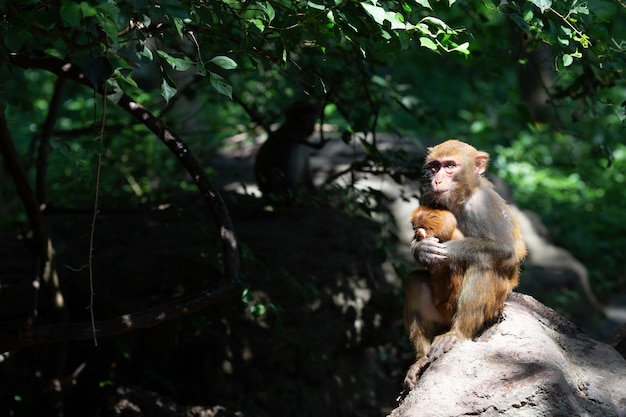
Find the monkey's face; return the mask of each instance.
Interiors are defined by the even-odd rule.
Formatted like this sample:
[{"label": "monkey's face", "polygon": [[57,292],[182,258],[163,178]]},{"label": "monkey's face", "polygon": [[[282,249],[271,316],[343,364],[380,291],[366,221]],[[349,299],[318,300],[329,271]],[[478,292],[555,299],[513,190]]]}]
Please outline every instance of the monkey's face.
[{"label": "monkey's face", "polygon": [[444,159],[429,160],[426,165],[427,172],[430,177],[430,184],[433,192],[433,196],[438,200],[446,199],[449,194],[454,190],[456,179],[455,179],[461,168],[462,164],[453,159],[443,158]]},{"label": "monkey's face", "polygon": [[470,145],[456,140],[450,140],[431,148],[430,147],[425,166],[425,172],[430,184],[430,193],[435,201],[447,208],[455,210],[459,208],[459,204],[463,204],[479,183],[480,177],[484,172],[487,166],[488,156],[485,152],[480,152]]}]

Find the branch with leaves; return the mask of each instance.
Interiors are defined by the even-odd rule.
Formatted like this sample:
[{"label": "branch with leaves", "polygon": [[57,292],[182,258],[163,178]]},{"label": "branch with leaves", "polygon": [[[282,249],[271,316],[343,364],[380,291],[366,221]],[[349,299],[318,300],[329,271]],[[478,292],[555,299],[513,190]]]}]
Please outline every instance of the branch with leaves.
[{"label": "branch with leaves", "polygon": [[[216,288],[208,289],[198,294],[168,302],[156,307],[95,323],[97,337],[104,337],[155,326],[165,321],[192,314],[220,301],[237,296],[242,284],[240,279],[238,245],[231,220],[226,206],[220,195],[185,143],[161,121],[127,95],[116,95],[118,105],[131,114],[152,131],[183,164],[211,209],[214,218],[219,227],[219,232],[223,247],[225,276],[227,280]],[[93,335],[92,323],[70,323],[66,324],[35,326],[26,329],[10,324],[0,325],[0,352],[14,350],[25,346],[69,340],[77,340],[90,339]],[[42,69],[54,73],[61,78],[72,80],[103,94],[103,84],[95,86],[76,65],[56,58],[19,55],[11,55],[11,64],[26,68]],[[3,134],[3,139],[11,139],[6,128],[7,134]]]}]

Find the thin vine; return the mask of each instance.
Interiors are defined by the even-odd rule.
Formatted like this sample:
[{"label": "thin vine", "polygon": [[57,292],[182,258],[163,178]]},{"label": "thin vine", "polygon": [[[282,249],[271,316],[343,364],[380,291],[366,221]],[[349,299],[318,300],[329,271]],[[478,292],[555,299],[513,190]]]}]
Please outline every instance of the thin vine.
[{"label": "thin vine", "polygon": [[[94,202],[92,220],[90,226],[89,253],[88,265],[90,293],[89,309],[90,313],[90,318],[93,334],[94,346],[98,346],[97,335],[97,331],[95,317],[94,299],[95,293],[94,289],[93,266],[94,241],[99,202],[100,179],[102,164],[102,151],[98,151],[97,156],[95,183]],[[101,96],[103,106],[100,121],[100,126],[98,134],[98,140],[100,144],[100,149],[102,149],[104,130],[106,121],[107,101],[107,85],[103,82],[103,93]]]}]

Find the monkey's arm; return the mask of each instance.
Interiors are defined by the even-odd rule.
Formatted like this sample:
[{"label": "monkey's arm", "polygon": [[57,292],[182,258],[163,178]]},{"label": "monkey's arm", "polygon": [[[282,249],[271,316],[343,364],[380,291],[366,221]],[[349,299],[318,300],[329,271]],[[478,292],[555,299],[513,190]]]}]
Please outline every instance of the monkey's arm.
[{"label": "monkey's arm", "polygon": [[453,241],[449,241],[442,244],[443,248],[443,253],[445,253],[447,262],[454,264],[463,264],[482,265],[488,267],[494,267],[494,264],[499,264],[513,259],[515,255],[513,242],[501,241],[484,238],[470,238],[472,237]]}]

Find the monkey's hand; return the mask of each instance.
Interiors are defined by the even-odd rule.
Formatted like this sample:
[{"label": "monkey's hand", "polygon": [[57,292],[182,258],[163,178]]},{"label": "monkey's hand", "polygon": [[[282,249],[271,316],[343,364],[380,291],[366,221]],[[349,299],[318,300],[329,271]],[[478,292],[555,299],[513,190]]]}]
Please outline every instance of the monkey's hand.
[{"label": "monkey's hand", "polygon": [[412,250],[415,260],[419,263],[427,265],[431,265],[439,263],[447,259],[448,253],[447,249],[444,244],[440,243],[438,239],[433,237],[428,237],[422,240],[414,240],[412,243]]},{"label": "monkey's hand", "polygon": [[426,230],[423,228],[418,228],[415,235],[417,240],[421,241],[422,240],[426,238],[427,236]]}]

